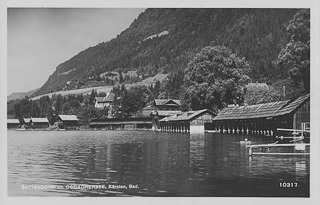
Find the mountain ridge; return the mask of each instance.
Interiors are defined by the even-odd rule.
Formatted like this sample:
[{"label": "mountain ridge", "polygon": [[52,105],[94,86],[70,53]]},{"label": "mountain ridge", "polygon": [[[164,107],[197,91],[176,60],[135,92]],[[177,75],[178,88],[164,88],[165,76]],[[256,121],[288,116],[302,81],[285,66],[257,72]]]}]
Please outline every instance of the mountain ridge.
[{"label": "mountain ridge", "polygon": [[[150,77],[160,73],[175,72],[180,69],[184,69],[188,63],[201,48],[210,45],[224,45],[247,59],[253,68],[250,77],[254,80],[268,79],[272,80],[272,73],[270,69],[280,50],[286,43],[286,25],[299,9],[180,9],[176,9],[148,9],[141,13],[137,19],[133,20],[132,24],[115,38],[111,40],[86,49],[59,65],[43,86],[31,96],[35,96],[57,91],[77,89],[102,73],[119,70],[126,71],[137,71],[138,76]],[[166,35],[158,35],[167,30]]]},{"label": "mountain ridge", "polygon": [[30,91],[26,92],[14,92],[7,96],[7,101],[13,100],[20,99],[24,98],[25,96],[29,96],[29,97],[35,93],[36,91],[40,89],[41,88],[37,88]]}]

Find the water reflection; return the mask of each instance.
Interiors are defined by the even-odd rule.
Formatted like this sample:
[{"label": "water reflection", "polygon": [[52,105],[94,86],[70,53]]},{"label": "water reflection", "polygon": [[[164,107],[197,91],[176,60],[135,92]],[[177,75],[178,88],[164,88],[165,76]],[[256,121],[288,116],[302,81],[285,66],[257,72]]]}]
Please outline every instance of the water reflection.
[{"label": "water reflection", "polygon": [[[310,164],[309,157],[259,156],[249,157],[245,146],[239,143],[245,137],[240,135],[212,134],[193,135],[178,133],[136,132],[117,131],[59,132],[25,132],[9,131],[8,136],[8,187],[10,196],[122,196],[126,195],[143,196],[305,196],[309,196],[309,182]],[[78,184],[105,185],[107,189],[74,190],[62,189],[40,190],[21,189],[21,185],[33,185],[59,185]],[[295,189],[284,189],[279,187],[279,182],[299,182],[299,187]],[[255,143],[268,142],[273,140],[269,137],[249,136],[249,140]],[[122,185],[127,187],[110,188],[109,185]],[[129,188],[130,184],[137,187]]]}]

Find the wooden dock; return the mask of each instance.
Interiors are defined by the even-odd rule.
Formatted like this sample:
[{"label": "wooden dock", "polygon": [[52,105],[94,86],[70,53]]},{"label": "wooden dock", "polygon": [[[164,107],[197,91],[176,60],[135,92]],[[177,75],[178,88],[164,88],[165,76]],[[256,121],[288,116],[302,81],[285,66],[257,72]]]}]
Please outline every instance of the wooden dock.
[{"label": "wooden dock", "polygon": [[305,151],[305,149],[303,149],[307,146],[310,146],[310,144],[304,143],[294,143],[290,144],[266,144],[252,145],[248,145],[247,148],[249,148],[249,156],[252,156],[253,154],[258,155],[310,155],[310,153],[303,152],[301,153],[272,153],[266,152],[268,153],[262,152],[252,152],[252,149],[255,148],[261,148],[265,147],[269,149],[273,147],[295,147],[300,149],[298,150],[302,150]]}]

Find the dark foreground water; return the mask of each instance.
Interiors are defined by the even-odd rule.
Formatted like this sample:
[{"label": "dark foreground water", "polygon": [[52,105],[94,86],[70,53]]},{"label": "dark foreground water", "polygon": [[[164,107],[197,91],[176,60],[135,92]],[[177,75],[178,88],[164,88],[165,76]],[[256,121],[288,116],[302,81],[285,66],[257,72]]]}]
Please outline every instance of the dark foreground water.
[{"label": "dark foreground water", "polygon": [[[258,136],[215,134],[194,135],[178,133],[163,133],[143,131],[8,131],[8,196],[15,196],[154,196],[228,196],[276,196],[309,197],[309,190],[310,156],[248,156],[248,150],[238,142],[246,137],[254,143],[268,143],[274,139]],[[284,183],[292,187],[280,187]],[[90,187],[86,185],[96,185]]]}]

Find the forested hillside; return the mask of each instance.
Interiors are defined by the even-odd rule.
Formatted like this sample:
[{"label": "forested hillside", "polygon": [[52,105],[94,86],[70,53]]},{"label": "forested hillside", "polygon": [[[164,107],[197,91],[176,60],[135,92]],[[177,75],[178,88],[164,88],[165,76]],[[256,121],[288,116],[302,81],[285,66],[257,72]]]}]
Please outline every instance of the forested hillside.
[{"label": "forested hillside", "polygon": [[[57,70],[37,93],[39,94],[54,91],[88,87],[105,84],[113,86],[111,91],[115,97],[113,105],[102,109],[95,107],[94,102],[95,97],[108,94],[92,90],[90,95],[78,95],[74,93],[67,96],[59,94],[48,96],[43,96],[33,101],[27,97],[21,100],[12,100],[7,102],[7,118],[17,118],[22,122],[25,117],[47,117],[52,125],[56,121],[59,114],[75,114],[79,117],[81,125],[88,127],[91,118],[125,118],[135,116],[141,117],[143,108],[152,100],[158,98],[163,99],[172,98],[181,100],[181,111],[192,110],[209,109],[216,112],[230,104],[242,105],[251,104],[256,104],[294,98],[310,92],[310,10],[295,10],[231,9],[148,9],[135,20],[130,27],[116,38],[107,43],[103,43],[82,52],[68,61],[58,66]],[[135,83],[144,79],[141,84]],[[148,78],[155,75],[158,77]]]},{"label": "forested hillside", "polygon": [[[56,71],[50,76],[48,80],[33,96],[60,90],[67,90],[89,86],[91,81],[97,81],[108,84],[107,80],[100,79],[100,74],[111,71],[137,71],[138,76],[142,79],[160,73],[172,73],[173,78],[177,72],[182,74],[190,61],[206,46],[224,46],[237,56],[245,58],[251,68],[247,74],[253,81],[261,81],[273,84],[277,79],[278,73],[276,62],[281,49],[285,48],[289,40],[286,30],[290,21],[299,10],[291,9],[148,9],[139,15],[128,28],[111,41],[100,43],[81,52],[69,60],[57,66]],[[183,81],[183,76],[178,80]]]}]

